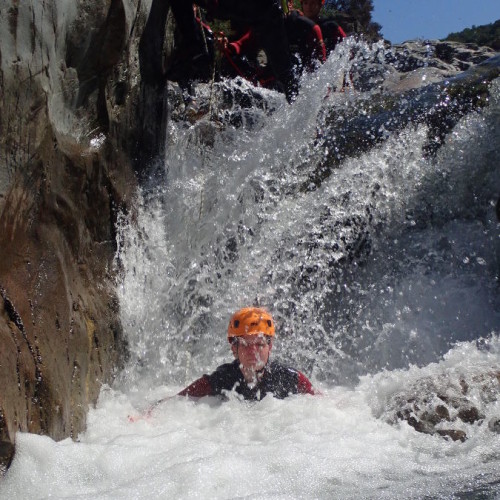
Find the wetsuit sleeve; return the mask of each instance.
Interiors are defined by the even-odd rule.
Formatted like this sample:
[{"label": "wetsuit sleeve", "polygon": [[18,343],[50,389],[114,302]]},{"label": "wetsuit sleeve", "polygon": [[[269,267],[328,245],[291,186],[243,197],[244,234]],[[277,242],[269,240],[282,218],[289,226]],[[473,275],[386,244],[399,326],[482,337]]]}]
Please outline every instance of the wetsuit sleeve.
[{"label": "wetsuit sleeve", "polygon": [[325,62],[326,58],[326,50],[323,38],[323,34],[320,26],[297,10],[291,10],[289,15],[285,19],[285,25],[288,39],[292,52],[296,53],[300,56],[301,62],[307,70],[312,71],[316,69],[317,65],[316,61]]},{"label": "wetsuit sleeve", "polygon": [[313,52],[312,54],[313,58],[318,60],[323,63],[326,61],[326,49],[321,29],[316,23],[313,28],[310,36],[311,36],[310,44],[313,48]]},{"label": "wetsuit sleeve", "polygon": [[212,395],[212,389],[209,378],[205,375],[192,383],[187,387],[178,393],[179,396],[202,397]]},{"label": "wetsuit sleeve", "polygon": [[302,373],[298,371],[298,376],[297,385],[298,393],[309,394],[314,395],[315,393],[311,383],[307,377]]}]

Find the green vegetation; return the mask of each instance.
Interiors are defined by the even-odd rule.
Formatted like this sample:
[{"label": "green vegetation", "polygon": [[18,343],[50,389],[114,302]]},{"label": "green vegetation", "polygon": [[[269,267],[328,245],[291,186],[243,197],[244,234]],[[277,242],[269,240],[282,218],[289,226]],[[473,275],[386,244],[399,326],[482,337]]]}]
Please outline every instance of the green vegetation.
[{"label": "green vegetation", "polygon": [[497,51],[500,51],[500,20],[493,22],[495,23],[479,26],[472,26],[471,28],[467,28],[460,32],[450,34],[444,39],[447,41],[455,41],[465,43],[473,43],[482,46],[487,46]]}]

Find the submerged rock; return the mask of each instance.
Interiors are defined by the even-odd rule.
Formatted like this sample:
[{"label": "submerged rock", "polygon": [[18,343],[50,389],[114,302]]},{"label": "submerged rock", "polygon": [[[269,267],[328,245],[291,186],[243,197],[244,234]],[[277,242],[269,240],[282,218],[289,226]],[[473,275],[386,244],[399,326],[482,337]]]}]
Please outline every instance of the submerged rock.
[{"label": "submerged rock", "polygon": [[349,157],[358,156],[372,147],[385,141],[392,133],[402,130],[407,126],[428,125],[428,141],[424,148],[427,156],[435,155],[448,135],[461,118],[472,111],[481,109],[488,104],[489,86],[500,74],[500,55],[487,60],[463,73],[457,73],[452,77],[423,86],[417,82],[415,87],[400,93],[400,87],[381,87],[378,93],[371,92],[365,103],[354,107],[340,110],[333,107],[327,111],[318,126],[321,131],[321,141],[317,145],[330,152],[301,187],[301,190],[316,189],[342,161]]},{"label": "submerged rock", "polygon": [[[405,421],[418,432],[437,435],[464,442],[467,438],[467,425],[483,425],[485,420],[484,407],[493,402],[497,401],[500,396],[500,371],[496,371],[468,376],[454,377],[450,374],[443,375],[433,378],[427,377],[419,380],[406,389],[392,396],[387,403],[385,417],[388,422],[393,423],[400,421]],[[500,432],[500,419],[492,418],[488,423],[488,428],[493,432]]]}]

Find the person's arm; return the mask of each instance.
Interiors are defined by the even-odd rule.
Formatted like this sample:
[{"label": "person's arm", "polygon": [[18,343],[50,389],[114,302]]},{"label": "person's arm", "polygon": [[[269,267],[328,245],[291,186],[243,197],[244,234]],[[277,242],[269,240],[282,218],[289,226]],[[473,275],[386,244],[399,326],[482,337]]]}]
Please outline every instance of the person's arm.
[{"label": "person's arm", "polygon": [[255,49],[256,42],[255,37],[253,30],[249,29],[244,35],[237,40],[233,41],[228,44],[228,49],[231,54],[236,55],[240,55],[247,54]]},{"label": "person's arm", "polygon": [[298,393],[316,395],[314,394],[319,394],[319,393],[315,391],[311,383],[307,377],[302,373],[298,371],[298,379],[297,383]]},{"label": "person's arm", "polygon": [[342,28],[335,22],[331,20],[327,20],[322,23],[319,23],[320,25],[327,48],[327,54],[335,49],[336,45],[346,38],[346,34]]},{"label": "person's arm", "polygon": [[312,58],[318,60],[323,64],[326,60],[326,49],[321,29],[319,25],[315,24],[310,35],[310,45],[312,48],[312,55],[311,53]]},{"label": "person's arm", "polygon": [[[178,393],[177,396],[202,397],[207,396],[212,394],[212,388],[208,376],[203,376]],[[168,396],[157,401],[148,407],[148,408],[141,416],[129,416],[128,418],[130,422],[135,422],[142,419],[149,419],[153,411],[159,406],[176,396]]]},{"label": "person's arm", "polygon": [[189,386],[184,389],[177,394],[179,396],[198,397],[202,397],[207,396],[212,394],[212,388],[208,376],[203,376],[189,385]]}]

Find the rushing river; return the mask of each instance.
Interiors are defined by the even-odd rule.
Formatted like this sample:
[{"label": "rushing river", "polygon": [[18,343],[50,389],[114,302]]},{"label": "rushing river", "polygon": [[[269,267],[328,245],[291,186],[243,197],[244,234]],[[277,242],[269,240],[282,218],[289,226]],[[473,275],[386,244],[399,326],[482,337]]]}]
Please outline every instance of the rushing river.
[{"label": "rushing river", "polygon": [[[500,370],[500,226],[495,210],[500,192],[500,84],[494,82],[488,107],[463,117],[434,157],[424,154],[428,134],[425,125],[406,127],[370,151],[345,160],[315,189],[299,188],[327,155],[321,137],[333,133],[318,126],[326,110],[351,108],[370,97],[368,92],[332,92],[325,101],[328,85],[353,63],[346,50],[337,52],[314,76],[305,77],[299,99],[290,107],[274,92],[263,93],[275,111],[269,115],[257,108],[245,109],[240,127],[220,127],[206,119],[194,124],[170,121],[164,184],[138,196],[136,212],[122,219],[116,263],[122,277],[119,287],[123,323],[129,343],[130,360],[113,387],[103,389],[97,407],[89,411],[88,428],[76,442],[26,434],[18,434],[16,459],[0,487],[0,498],[175,499],[500,498],[500,434],[489,429],[488,422],[500,416],[500,400],[482,396],[482,375]],[[322,396],[293,396],[281,401],[268,396],[260,403],[173,398],[157,408],[149,418],[129,423],[128,415],[138,416],[155,399],[174,394],[189,382],[231,358],[225,334],[230,314],[239,307],[259,303],[275,314],[278,336],[272,356],[307,373]],[[422,390],[421,380],[433,380],[445,392],[459,380],[469,379],[471,396],[485,418],[472,424],[456,421],[447,426],[467,432],[465,443],[418,432],[406,422],[394,420],[396,396]]]}]

